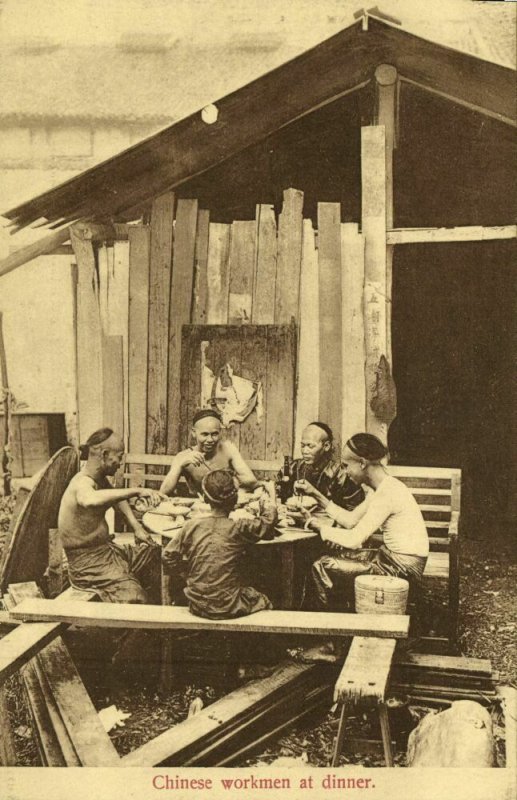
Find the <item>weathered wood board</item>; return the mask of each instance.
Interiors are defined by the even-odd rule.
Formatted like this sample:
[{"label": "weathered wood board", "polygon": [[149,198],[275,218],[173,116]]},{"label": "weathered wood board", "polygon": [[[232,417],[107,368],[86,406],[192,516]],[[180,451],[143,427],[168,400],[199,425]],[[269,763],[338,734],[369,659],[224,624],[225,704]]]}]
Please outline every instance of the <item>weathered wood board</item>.
[{"label": "weathered wood board", "polygon": [[149,302],[148,380],[147,385],[147,452],[154,453],[165,452],[166,444],[168,359],[169,315],[169,304],[172,264],[174,194],[168,193],[155,199],[152,206],[151,223]]},{"label": "weathered wood board", "polygon": [[349,613],[317,613],[298,611],[262,611],[245,617],[221,620],[210,620],[193,615],[186,607],[102,603],[91,604],[83,601],[71,603],[58,599],[52,600],[27,599],[10,612],[14,618],[26,621],[46,621],[71,624],[86,627],[103,627],[180,630],[203,630],[261,632],[315,635],[382,637],[393,638],[407,638],[410,617],[404,615],[353,614]]},{"label": "weathered wood board", "polygon": [[129,449],[133,451],[146,451],[146,422],[148,355],[149,282],[150,234],[150,226],[138,225],[129,228],[129,331],[128,358],[129,380],[128,390],[129,420]]},{"label": "weathered wood board", "polygon": [[79,455],[73,447],[65,447],[58,451],[47,464],[29,495],[3,551],[0,566],[0,592],[4,593],[8,584],[29,581],[40,583],[49,562],[49,528],[57,528],[57,519],[61,498],[69,482],[79,467]]},{"label": "weathered wood board", "polygon": [[292,454],[293,436],[294,392],[296,353],[296,331],[293,326],[242,326],[190,326],[183,327],[181,371],[181,447],[188,446],[191,419],[194,412],[201,405],[201,370],[202,352],[204,364],[216,377],[224,364],[230,364],[236,375],[262,384],[262,401],[241,424],[235,423],[225,433],[225,437],[242,447],[247,458],[259,460],[278,460],[285,454]]}]

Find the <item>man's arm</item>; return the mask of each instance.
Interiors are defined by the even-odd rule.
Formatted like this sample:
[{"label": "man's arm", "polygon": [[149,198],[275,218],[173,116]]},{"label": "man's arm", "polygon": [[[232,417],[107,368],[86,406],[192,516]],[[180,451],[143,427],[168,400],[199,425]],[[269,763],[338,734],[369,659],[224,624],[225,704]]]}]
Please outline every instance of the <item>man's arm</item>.
[{"label": "man's arm", "polygon": [[85,476],[80,480],[76,492],[76,497],[78,505],[85,508],[106,508],[134,497],[141,496],[142,491],[149,492],[151,490],[143,490],[139,488],[122,488],[96,489],[93,480]]},{"label": "man's arm", "polygon": [[[359,549],[370,536],[378,530],[386,520],[390,513],[389,507],[383,502],[370,502],[370,504],[361,520],[353,527],[345,531],[327,526],[321,526],[320,531],[320,535],[324,541],[329,541],[350,549]],[[353,512],[343,512],[346,514],[354,514],[357,509]]]},{"label": "man's arm", "polygon": [[253,543],[263,539],[270,540],[274,538],[275,534],[275,526],[278,520],[278,515],[276,506],[272,500],[268,496],[263,496],[260,501],[260,515],[258,519],[239,519],[236,523],[240,538],[249,543]]},{"label": "man's arm", "polygon": [[230,442],[225,442],[225,448],[226,448],[231,466],[241,486],[247,489],[255,489],[259,484],[254,474],[241,455],[237,447]]},{"label": "man's arm", "polygon": [[118,509],[124,517],[126,521],[133,531],[135,535],[135,539],[137,542],[141,542],[149,544],[155,544],[153,539],[143,526],[136,518],[131,507],[128,502],[125,500],[117,504]]},{"label": "man's arm", "polygon": [[177,454],[173,460],[169,471],[162,483],[160,487],[160,492],[169,496],[173,494],[184,468],[189,465],[200,466],[204,461],[202,453],[193,449],[187,449]]}]

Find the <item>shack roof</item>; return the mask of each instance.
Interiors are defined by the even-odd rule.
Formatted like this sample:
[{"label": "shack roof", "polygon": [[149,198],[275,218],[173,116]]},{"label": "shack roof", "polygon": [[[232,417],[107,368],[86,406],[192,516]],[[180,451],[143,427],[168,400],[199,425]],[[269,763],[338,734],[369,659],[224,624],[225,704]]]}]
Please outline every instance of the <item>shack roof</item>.
[{"label": "shack roof", "polygon": [[367,31],[359,21],[318,45],[216,102],[218,116],[214,123],[208,125],[197,111],[127,150],[56,187],[6,212],[5,216],[20,228],[42,220],[55,227],[80,218],[96,220],[136,218],[151,198],[176,187],[313,111],[363,86],[372,79],[375,68],[382,62],[396,66],[401,79],[479,111],[508,124],[513,124],[515,119],[515,70],[442,46],[370,17]]}]

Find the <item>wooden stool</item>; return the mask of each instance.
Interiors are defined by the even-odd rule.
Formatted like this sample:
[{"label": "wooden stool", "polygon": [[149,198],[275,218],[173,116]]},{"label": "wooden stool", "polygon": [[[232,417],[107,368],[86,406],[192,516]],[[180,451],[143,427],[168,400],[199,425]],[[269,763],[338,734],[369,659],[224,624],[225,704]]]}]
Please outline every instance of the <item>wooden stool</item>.
[{"label": "wooden stool", "polygon": [[347,711],[351,705],[363,702],[378,704],[381,732],[386,766],[393,767],[393,757],[388,712],[384,700],[396,643],[396,639],[365,637],[354,637],[344,665],[335,686],[334,695],[334,702],[342,704],[342,710],[332,758],[332,766],[337,766],[342,751]]}]

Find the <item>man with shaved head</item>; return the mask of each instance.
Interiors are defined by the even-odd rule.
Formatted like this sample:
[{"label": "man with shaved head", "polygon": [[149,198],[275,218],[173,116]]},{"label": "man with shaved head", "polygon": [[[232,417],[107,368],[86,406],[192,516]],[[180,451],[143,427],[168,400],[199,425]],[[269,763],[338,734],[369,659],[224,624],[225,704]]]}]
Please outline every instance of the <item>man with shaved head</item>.
[{"label": "man with shaved head", "polygon": [[[148,603],[148,596],[139,579],[146,574],[150,582],[159,568],[159,549],[134,516],[128,500],[134,497],[146,497],[151,505],[157,505],[161,499],[159,493],[145,488],[113,488],[107,476],[114,476],[123,462],[124,446],[121,437],[108,428],[102,428],[91,435],[81,450],[86,463],[78,474],[72,478],[62,498],[58,518],[58,527],[67,557],[70,582],[77,588],[95,591],[104,602]],[[122,514],[135,534],[135,545],[118,546],[111,540],[105,515],[107,510],[115,505]]]},{"label": "man with shaved head", "polygon": [[[331,428],[325,423],[317,421],[309,424],[302,432],[301,445],[302,457],[291,462],[289,472],[287,487],[289,496],[296,491],[304,495],[305,482],[309,483],[323,495],[340,507],[351,510],[364,500],[364,493],[361,487],[355,484],[347,475],[346,466],[333,457],[333,434]],[[285,477],[281,471],[278,476],[279,483],[285,481]]]}]

